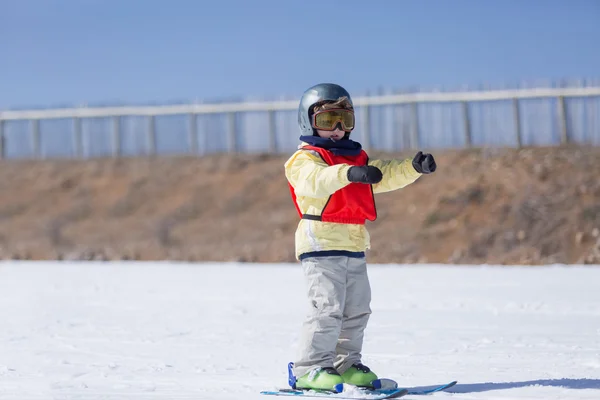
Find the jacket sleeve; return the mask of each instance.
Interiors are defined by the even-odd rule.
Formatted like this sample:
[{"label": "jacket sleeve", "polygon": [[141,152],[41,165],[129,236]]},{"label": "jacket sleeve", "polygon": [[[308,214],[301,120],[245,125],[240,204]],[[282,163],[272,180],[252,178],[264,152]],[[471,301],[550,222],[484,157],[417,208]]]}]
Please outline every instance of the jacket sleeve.
[{"label": "jacket sleeve", "polygon": [[373,185],[373,193],[384,193],[402,188],[416,181],[416,180],[422,175],[416,171],[412,165],[412,159],[406,159],[402,160],[369,160],[369,164],[378,168],[382,171],[383,179],[378,183]]},{"label": "jacket sleeve", "polygon": [[346,186],[350,183],[347,177],[347,172],[350,167],[348,164],[340,164],[329,166],[319,155],[310,151],[300,150],[290,157],[285,164],[285,174],[288,181],[294,188],[296,195],[315,198],[323,198],[328,197],[338,190]]}]

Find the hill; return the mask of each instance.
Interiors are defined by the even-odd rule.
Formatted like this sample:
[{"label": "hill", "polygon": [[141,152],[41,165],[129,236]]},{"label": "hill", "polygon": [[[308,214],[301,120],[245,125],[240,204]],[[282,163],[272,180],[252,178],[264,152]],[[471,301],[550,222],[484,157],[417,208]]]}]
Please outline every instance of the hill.
[{"label": "hill", "polygon": [[[285,262],[294,260],[293,234],[297,224],[297,216],[290,199],[282,167],[288,155],[245,155],[215,154],[210,156],[76,160],[2,161],[0,171],[0,257],[7,259],[112,259]],[[454,150],[435,153],[439,170],[402,190],[376,196],[379,219],[369,224],[373,248],[369,253],[369,262],[386,263],[535,264],[600,262],[600,148],[559,147],[551,148]],[[390,154],[372,152],[371,158],[412,157],[412,153]]]}]

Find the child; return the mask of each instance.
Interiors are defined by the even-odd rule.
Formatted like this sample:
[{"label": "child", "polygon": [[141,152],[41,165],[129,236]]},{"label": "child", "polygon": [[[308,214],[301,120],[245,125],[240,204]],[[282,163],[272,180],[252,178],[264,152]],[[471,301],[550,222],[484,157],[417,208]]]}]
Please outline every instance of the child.
[{"label": "child", "polygon": [[432,155],[420,152],[411,160],[370,160],[359,143],[348,138],[355,125],[353,104],[349,93],[339,85],[326,83],[310,87],[301,98],[298,113],[302,144],[285,164],[285,172],[293,201],[301,219],[295,234],[296,258],[300,260],[306,279],[311,310],[304,323],[299,348],[299,359],[290,365],[290,384],[300,389],[332,389],[340,382],[370,388],[377,375],[360,362],[364,333],[370,314],[371,291],[367,273],[365,250],[371,247],[369,235],[365,227],[365,220],[373,221],[377,217],[373,194],[395,190],[409,185],[422,175],[436,171],[436,164]]}]

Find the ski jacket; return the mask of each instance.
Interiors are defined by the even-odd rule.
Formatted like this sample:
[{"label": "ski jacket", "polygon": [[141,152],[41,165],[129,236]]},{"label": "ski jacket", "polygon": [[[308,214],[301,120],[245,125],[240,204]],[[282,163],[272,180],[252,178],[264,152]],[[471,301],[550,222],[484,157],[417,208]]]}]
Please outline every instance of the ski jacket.
[{"label": "ski jacket", "polygon": [[[413,168],[411,159],[397,160],[368,160],[368,164],[379,168],[384,176],[380,183],[371,185],[352,183],[347,178],[348,169],[353,165],[347,162],[341,163],[339,158],[331,157],[331,165],[320,155],[325,149],[315,149],[303,142],[299,148],[284,164],[285,174],[287,178],[297,212],[301,215],[321,216],[326,207],[327,203],[334,194],[350,185],[362,185],[374,194],[392,191],[402,188],[416,181],[421,175]],[[309,256],[347,254],[359,254],[370,248],[370,237],[364,222],[366,215],[360,215],[357,223],[333,222],[316,218],[300,218],[295,234],[295,253],[297,260]],[[340,208],[337,215],[352,215],[352,210]],[[364,192],[360,196],[364,201]]]},{"label": "ski jacket", "polygon": [[[295,191],[292,185],[288,182],[291,196],[301,219],[311,219],[326,222],[360,224],[364,224],[366,220],[374,221],[377,216],[371,185],[356,183],[352,183],[338,190],[331,194],[319,214],[303,214],[296,201]],[[325,149],[313,146],[306,146],[302,148],[316,152],[328,165],[347,164],[351,166],[360,166],[367,165],[368,161],[368,155],[362,150],[358,156],[349,156],[335,155],[331,152]]]}]

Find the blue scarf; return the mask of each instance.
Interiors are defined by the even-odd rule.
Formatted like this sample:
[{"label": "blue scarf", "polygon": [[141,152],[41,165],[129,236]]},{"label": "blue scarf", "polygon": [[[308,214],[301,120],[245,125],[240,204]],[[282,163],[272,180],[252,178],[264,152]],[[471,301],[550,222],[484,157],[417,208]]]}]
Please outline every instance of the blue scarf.
[{"label": "blue scarf", "polygon": [[361,153],[362,147],[360,143],[349,139],[344,139],[336,141],[331,139],[322,138],[318,136],[312,136],[300,136],[300,140],[313,146],[323,148],[331,152],[335,155],[348,156],[356,156]]}]

